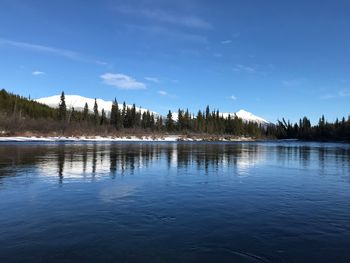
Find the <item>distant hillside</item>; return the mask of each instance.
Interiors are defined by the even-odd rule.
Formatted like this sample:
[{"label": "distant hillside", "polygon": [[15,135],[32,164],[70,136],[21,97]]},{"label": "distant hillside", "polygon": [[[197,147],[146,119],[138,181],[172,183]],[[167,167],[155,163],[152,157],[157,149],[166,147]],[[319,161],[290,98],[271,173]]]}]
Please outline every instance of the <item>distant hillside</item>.
[{"label": "distant hillside", "polygon": [[[128,135],[156,134],[160,136],[167,134],[174,134],[188,136],[194,135],[198,138],[207,138],[211,136],[218,138],[240,138],[245,137],[262,139],[267,138],[314,140],[350,141],[350,117],[338,119],[333,123],[328,122],[323,115],[317,125],[312,125],[308,118],[304,117],[297,123],[292,123],[283,119],[275,124],[270,123],[264,119],[244,110],[240,110],[236,113],[222,113],[217,110],[210,110],[208,105],[205,110],[199,110],[196,115],[184,109],[179,109],[175,112],[168,111],[167,116],[161,116],[156,113],[134,105],[118,104],[98,99],[87,98],[76,95],[69,95],[65,96],[63,92],[60,96],[55,96],[34,100],[10,93],[3,89],[0,92],[0,136],[28,136],[32,135],[39,136],[55,135],[86,136],[107,135],[111,136]],[[86,102],[88,107],[85,107]]]},{"label": "distant hillside", "polygon": [[22,118],[32,118],[36,119],[39,118],[57,118],[57,110],[54,109],[46,105],[29,99],[22,96],[17,95],[10,93],[3,89],[0,92],[0,114],[5,114],[9,117],[16,116]]},{"label": "distant hillside", "polygon": [[[257,137],[265,137],[269,130],[262,126],[266,122],[261,118],[244,111],[225,117],[218,111],[210,111],[209,105],[204,112],[199,111],[196,116],[188,111],[179,109],[175,114],[170,111],[166,116],[161,116],[155,112],[134,105],[118,104],[111,101],[97,100],[76,95],[68,95],[64,94],[33,100],[1,90],[0,97],[0,134],[28,134],[45,135],[49,134],[60,135],[99,135],[136,134],[154,133],[161,134],[186,134],[219,135]],[[239,119],[238,114],[247,119]]]},{"label": "distant hillside", "polygon": [[[81,95],[65,95],[66,104],[69,109],[71,109],[74,107],[75,110],[82,111],[84,108],[86,102],[91,113],[96,99],[80,96]],[[247,111],[243,110],[239,110],[238,112],[228,113],[220,113],[225,119],[230,115],[232,117],[236,116],[241,119],[245,122],[255,122],[259,124],[265,125],[272,124],[266,120]],[[54,108],[58,107],[60,100],[60,95],[55,95],[53,96],[36,99],[36,101]],[[107,115],[109,117],[113,101],[106,101],[102,99],[97,99],[96,100],[100,114],[103,108]],[[156,116],[160,115],[158,113],[149,109],[137,107],[136,108],[137,111],[141,110],[141,113],[145,112],[148,110]],[[173,116],[174,121],[177,121],[178,117],[177,113],[174,111]],[[120,103],[118,105],[120,109],[124,106]],[[127,103],[127,107],[131,108],[133,106]]]},{"label": "distant hillside", "polygon": [[[95,99],[93,98],[84,97],[79,95],[65,95],[65,101],[68,109],[72,109],[73,108],[78,111],[83,111],[86,102],[88,105],[89,111],[92,112],[94,107]],[[44,104],[53,108],[58,108],[58,106],[60,102],[60,95],[55,95],[53,96],[36,99],[35,101]],[[109,117],[113,102],[111,101],[106,101],[102,99],[96,99],[96,100],[98,107],[99,113],[101,114],[103,108],[105,112]],[[147,112],[148,109],[137,107],[136,108],[137,111],[141,111],[141,113]],[[119,103],[118,104],[120,110],[123,106],[123,104]],[[129,104],[125,105],[129,108],[132,108],[132,105]],[[149,111],[156,115],[158,115],[158,113],[151,111]]]}]

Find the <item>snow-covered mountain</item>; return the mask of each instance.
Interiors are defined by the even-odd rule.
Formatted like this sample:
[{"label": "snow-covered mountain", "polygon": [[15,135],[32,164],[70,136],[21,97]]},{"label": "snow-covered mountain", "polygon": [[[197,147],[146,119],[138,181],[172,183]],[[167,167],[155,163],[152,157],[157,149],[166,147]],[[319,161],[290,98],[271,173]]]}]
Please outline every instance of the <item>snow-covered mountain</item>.
[{"label": "snow-covered mountain", "polygon": [[[245,122],[255,122],[262,125],[268,125],[272,123],[268,121],[245,110],[242,109],[237,112],[227,113],[221,113],[219,114],[225,118],[228,118],[229,114],[233,119],[236,115],[239,119],[240,118]],[[178,117],[178,113],[173,111],[172,116],[175,121],[177,121]]]},{"label": "snow-covered mountain", "polygon": [[242,109],[237,112],[233,113],[222,113],[223,117],[227,118],[230,114],[232,118],[233,117],[236,115],[239,119],[240,117],[243,121],[250,122],[256,122],[260,124],[265,125],[270,124],[270,122],[264,119],[249,112]]},{"label": "snow-covered mountain", "polygon": [[[85,103],[87,103],[90,111],[92,111],[94,106],[95,99],[91,98],[84,97],[79,95],[65,95],[65,101],[68,108],[74,107],[75,110],[81,111],[84,109]],[[236,116],[244,121],[249,122],[256,122],[260,124],[266,125],[271,123],[262,118],[244,110],[239,110],[238,112],[232,113],[221,113],[223,117],[227,118],[230,114],[233,118],[236,114]],[[60,95],[53,96],[37,99],[35,101],[49,106],[55,108],[57,108],[60,102]],[[103,108],[107,115],[110,115],[112,105],[113,101],[107,101],[100,99],[96,100],[100,114]],[[137,111],[141,110],[141,114],[146,111],[150,109],[136,107]],[[177,118],[177,112],[173,112],[173,118],[176,122]],[[150,110],[150,112],[158,116],[159,114],[155,112]],[[122,104],[118,104],[120,110],[123,106]],[[132,107],[132,105],[127,105],[128,108]]]},{"label": "snow-covered mountain", "polygon": [[[85,103],[87,103],[89,109],[92,113],[94,107],[95,99],[91,98],[84,97],[79,95],[65,95],[65,100],[66,104],[69,109],[73,108],[78,111],[82,111],[84,109]],[[36,99],[35,101],[50,106],[48,107],[57,108],[60,102],[60,95],[55,95],[53,96]],[[107,116],[109,117],[113,101],[107,101],[100,99],[96,99],[96,100],[100,114],[103,108]],[[148,110],[148,109],[137,107],[136,108],[137,111],[141,110],[141,114],[142,113]],[[122,109],[123,105],[124,104],[118,104],[119,108]],[[130,108],[133,106],[127,104],[126,106]],[[156,115],[158,115],[158,113],[154,112],[152,112]]]}]

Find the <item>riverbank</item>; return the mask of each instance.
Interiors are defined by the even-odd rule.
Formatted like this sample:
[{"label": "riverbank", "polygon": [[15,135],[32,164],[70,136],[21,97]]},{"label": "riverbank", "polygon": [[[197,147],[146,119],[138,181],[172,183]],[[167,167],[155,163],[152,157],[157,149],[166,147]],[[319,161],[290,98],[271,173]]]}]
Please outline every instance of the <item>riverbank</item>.
[{"label": "riverbank", "polygon": [[0,142],[165,142],[188,141],[255,141],[256,139],[249,137],[224,136],[214,135],[153,135],[139,135],[137,136],[134,135],[130,136],[6,136],[0,137]]}]

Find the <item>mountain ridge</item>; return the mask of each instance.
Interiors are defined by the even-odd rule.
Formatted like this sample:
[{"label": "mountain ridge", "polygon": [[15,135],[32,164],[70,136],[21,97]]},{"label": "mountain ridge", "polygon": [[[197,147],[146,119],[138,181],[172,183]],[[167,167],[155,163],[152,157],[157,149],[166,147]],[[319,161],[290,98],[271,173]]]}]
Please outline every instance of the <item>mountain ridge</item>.
[{"label": "mountain ridge", "polygon": [[[87,103],[90,111],[94,108],[95,99],[93,98],[84,97],[80,95],[65,95],[65,100],[67,107],[71,109],[73,106],[75,110],[81,111],[84,109],[85,103]],[[267,125],[271,123],[263,118],[256,115],[243,109],[238,110],[240,111],[229,113],[220,113],[224,118],[228,118],[229,114],[232,117],[236,116],[246,122],[255,122],[263,125]],[[53,108],[57,108],[59,104],[61,95],[52,95],[54,96],[45,97],[34,100],[38,102],[46,105]],[[103,108],[108,117],[109,116],[113,102],[112,101],[108,101],[101,99],[96,98],[97,103],[100,114]],[[141,110],[141,113],[149,111],[155,115],[160,117],[160,114],[156,112],[146,108],[136,107],[137,111]],[[175,111],[173,114],[173,119],[177,121],[177,114]],[[123,106],[123,104],[118,103],[118,107],[121,109]],[[127,107],[131,108],[133,105],[126,104]]]}]

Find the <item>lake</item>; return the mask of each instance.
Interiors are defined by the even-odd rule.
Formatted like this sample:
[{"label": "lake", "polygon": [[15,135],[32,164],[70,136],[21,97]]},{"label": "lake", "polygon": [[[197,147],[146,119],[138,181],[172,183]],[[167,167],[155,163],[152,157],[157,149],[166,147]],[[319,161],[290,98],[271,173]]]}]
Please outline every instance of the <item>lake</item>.
[{"label": "lake", "polygon": [[286,142],[249,142],[243,143],[6,143],[0,144],[0,262],[214,262],[350,262],[350,144]]}]

